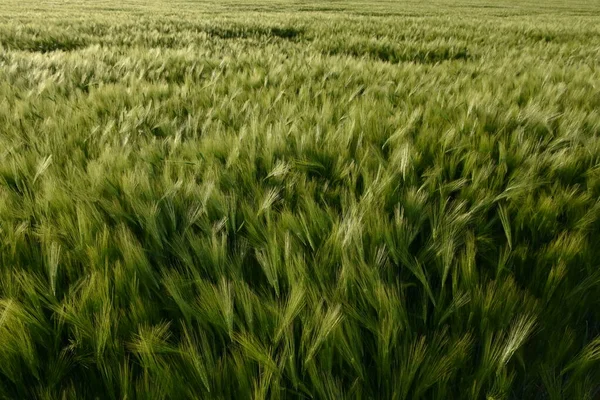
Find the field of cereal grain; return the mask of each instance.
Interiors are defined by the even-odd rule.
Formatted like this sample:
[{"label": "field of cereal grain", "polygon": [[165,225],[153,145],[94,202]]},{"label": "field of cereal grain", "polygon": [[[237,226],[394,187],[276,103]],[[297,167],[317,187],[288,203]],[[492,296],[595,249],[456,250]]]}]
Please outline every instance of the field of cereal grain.
[{"label": "field of cereal grain", "polygon": [[549,399],[598,399],[600,389],[600,2],[552,0],[315,1],[3,0],[0,6],[0,399]]}]

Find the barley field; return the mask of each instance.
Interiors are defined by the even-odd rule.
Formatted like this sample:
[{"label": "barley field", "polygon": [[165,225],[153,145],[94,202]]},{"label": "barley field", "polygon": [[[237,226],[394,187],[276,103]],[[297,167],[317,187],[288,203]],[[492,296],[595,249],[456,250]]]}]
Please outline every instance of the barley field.
[{"label": "barley field", "polygon": [[0,6],[0,399],[486,399],[598,399],[600,395],[600,1],[526,0],[320,1],[2,0]]}]

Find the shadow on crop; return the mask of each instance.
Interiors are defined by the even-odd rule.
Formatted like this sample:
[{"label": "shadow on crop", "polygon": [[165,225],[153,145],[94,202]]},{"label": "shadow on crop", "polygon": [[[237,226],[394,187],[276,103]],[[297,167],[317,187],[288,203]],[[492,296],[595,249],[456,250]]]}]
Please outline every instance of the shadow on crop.
[{"label": "shadow on crop", "polygon": [[87,43],[83,39],[71,37],[53,37],[49,36],[35,37],[5,37],[0,42],[2,46],[11,50],[18,50],[30,52],[47,53],[58,51],[62,51],[67,52],[76,50],[87,46]]},{"label": "shadow on crop", "polygon": [[325,45],[321,50],[325,55],[345,55],[358,58],[364,57],[390,63],[406,63],[411,62],[421,64],[433,64],[445,61],[466,61],[474,58],[467,48],[463,47],[444,46],[430,47],[417,47],[409,45],[384,44],[374,43],[357,43],[347,45],[343,44],[336,46]]},{"label": "shadow on crop", "polygon": [[255,26],[251,27],[241,26],[235,26],[233,27],[211,27],[206,29],[205,32],[210,36],[225,39],[256,38],[262,38],[266,37],[277,38],[288,40],[292,40],[299,39],[304,33],[304,29],[289,26],[279,27],[269,27]]}]

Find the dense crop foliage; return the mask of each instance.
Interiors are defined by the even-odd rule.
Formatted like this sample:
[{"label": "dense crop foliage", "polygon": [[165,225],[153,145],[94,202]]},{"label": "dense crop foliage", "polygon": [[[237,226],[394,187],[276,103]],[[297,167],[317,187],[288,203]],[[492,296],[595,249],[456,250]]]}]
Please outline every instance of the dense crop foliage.
[{"label": "dense crop foliage", "polygon": [[600,383],[600,4],[596,2],[449,1],[429,2],[301,2],[221,3],[114,0],[58,2],[3,0],[0,12],[0,398],[13,399],[552,399],[594,399]]}]

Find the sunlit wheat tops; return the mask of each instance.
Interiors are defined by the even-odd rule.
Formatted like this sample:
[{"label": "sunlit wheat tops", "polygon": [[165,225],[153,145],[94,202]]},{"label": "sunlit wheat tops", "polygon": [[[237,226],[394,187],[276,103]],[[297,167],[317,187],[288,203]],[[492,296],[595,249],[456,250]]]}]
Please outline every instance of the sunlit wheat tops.
[{"label": "sunlit wheat tops", "polygon": [[59,2],[3,0],[0,15],[0,399],[487,399],[598,399],[600,387],[600,5],[592,0],[535,2],[439,0],[421,2],[205,1],[112,0]]}]

